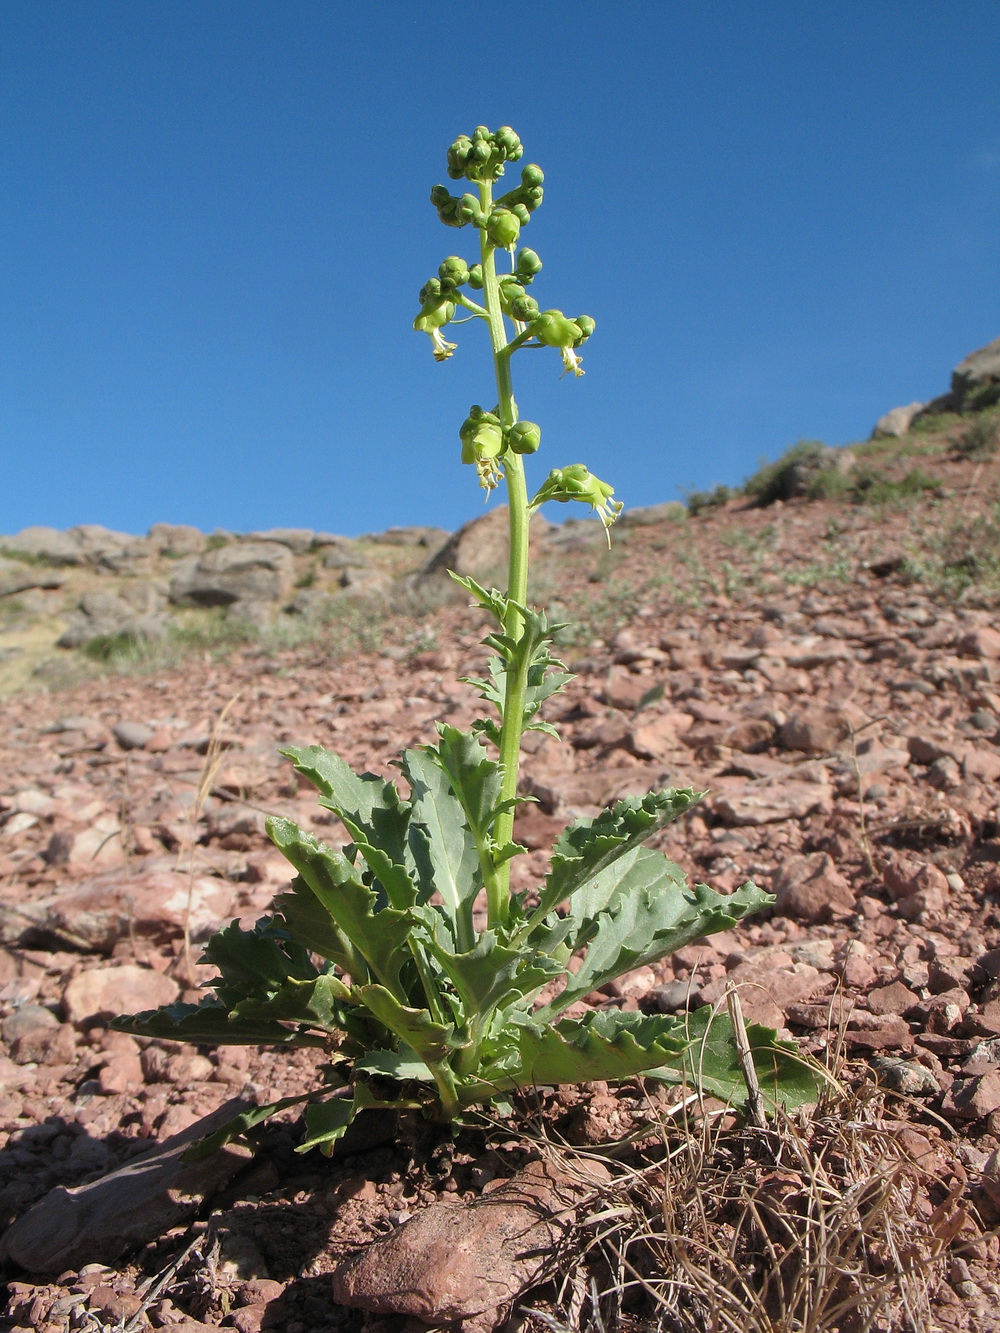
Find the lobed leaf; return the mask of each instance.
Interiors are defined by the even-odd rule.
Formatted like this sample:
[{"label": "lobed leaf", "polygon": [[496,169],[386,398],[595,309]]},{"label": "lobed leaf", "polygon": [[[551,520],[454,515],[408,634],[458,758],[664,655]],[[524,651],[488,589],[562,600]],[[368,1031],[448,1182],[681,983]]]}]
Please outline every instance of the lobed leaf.
[{"label": "lobed leaf", "polygon": [[[360,870],[340,852],[322,843],[287,819],[272,817],[266,823],[272,841],[297,870],[302,880],[338,931],[347,938],[375,977],[396,994],[399,999],[405,999],[405,989],[400,974],[401,968],[411,957],[407,943],[412,924],[409,913],[388,907],[379,908],[376,893],[362,882]],[[296,904],[284,896],[279,901],[285,918],[291,920]],[[319,939],[311,944],[306,946],[322,951]]]},{"label": "lobed leaf", "polygon": [[[616,977],[657,960],[696,939],[731,928],[746,915],[774,901],[772,897],[750,882],[726,896],[703,885],[687,886],[683,871],[661,853],[642,847],[621,858],[598,885],[590,884],[578,892],[581,902],[578,916],[576,896],[570,898],[570,911],[580,923],[573,948],[587,944],[587,951],[579,970],[570,976],[565,990],[540,1012],[548,1018]],[[607,903],[594,915],[586,915],[592,902]]]},{"label": "lobed leaf", "polygon": [[[712,1006],[704,1006],[686,1016],[686,1027],[690,1043],[677,1061],[648,1071],[645,1076],[671,1083],[686,1083],[735,1106],[744,1107],[748,1094],[739,1061],[739,1054],[728,1013],[715,1011]],[[794,1042],[778,1039],[775,1029],[755,1024],[746,1028],[762,1096],[772,1112],[778,1105],[789,1109],[817,1101],[822,1070],[812,1061],[802,1055]]]},{"label": "lobed leaf", "polygon": [[[559,904],[661,828],[679,817],[700,800],[703,794],[690,789],[667,789],[623,798],[597,816],[574,821],[561,833],[554,846],[550,870],[540,894],[539,903],[529,919],[529,927],[537,925]],[[595,903],[591,911],[600,909]]]},{"label": "lobed leaf", "polygon": [[224,1005],[212,1000],[205,1000],[196,1005],[177,1003],[157,1009],[115,1017],[110,1025],[116,1030],[154,1038],[208,1045],[246,1045],[311,1046],[324,1047],[327,1041],[319,1034],[297,1031],[285,1026],[273,1016],[251,1015],[234,1017]]},{"label": "lobed leaf", "polygon": [[404,860],[409,809],[392,783],[375,774],[355,774],[342,758],[318,746],[282,749],[281,753],[291,759],[296,769],[321,792],[320,804],[338,814],[351,829],[353,837],[357,829],[367,843],[382,850],[394,864],[402,864]]},{"label": "lobed leaf", "polygon": [[439,893],[452,928],[454,942],[461,948],[470,948],[474,939],[473,905],[483,881],[474,839],[466,823],[463,808],[451,789],[446,774],[433,754],[426,750],[414,750],[404,752],[401,768],[411,786],[412,811],[408,835],[408,846],[418,885],[418,903],[427,902],[435,891]]}]

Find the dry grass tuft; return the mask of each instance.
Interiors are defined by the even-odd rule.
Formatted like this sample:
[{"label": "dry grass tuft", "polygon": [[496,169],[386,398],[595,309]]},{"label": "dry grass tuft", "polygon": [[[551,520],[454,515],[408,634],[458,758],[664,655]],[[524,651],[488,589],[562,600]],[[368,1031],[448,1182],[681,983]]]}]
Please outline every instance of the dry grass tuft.
[{"label": "dry grass tuft", "polygon": [[[856,1094],[832,1093],[820,1109],[771,1122],[767,1128],[737,1127],[721,1112],[689,1116],[691,1097],[676,1117],[661,1115],[656,1147],[644,1146],[645,1166],[607,1160],[617,1179],[603,1192],[599,1208],[581,1222],[558,1266],[560,1276],[556,1300],[546,1308],[527,1309],[528,1326],[554,1333],[929,1333],[936,1328],[930,1300],[947,1275],[950,1248],[966,1220],[966,1214],[929,1167],[913,1159],[882,1115],[881,1095],[870,1086]],[[572,1150],[548,1144],[565,1168],[572,1168]]]}]

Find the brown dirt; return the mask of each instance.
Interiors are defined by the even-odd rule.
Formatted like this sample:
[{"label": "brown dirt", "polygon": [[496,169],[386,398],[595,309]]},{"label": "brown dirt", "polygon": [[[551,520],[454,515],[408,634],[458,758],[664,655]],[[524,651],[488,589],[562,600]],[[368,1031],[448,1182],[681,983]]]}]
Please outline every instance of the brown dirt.
[{"label": "brown dirt", "polygon": [[[921,1273],[927,1317],[898,1301],[865,1324],[831,1306],[796,1327],[996,1329],[1000,1121],[1000,640],[993,594],[953,591],[927,573],[954,524],[968,525],[1000,497],[1000,461],[976,464],[946,454],[919,460],[941,478],[942,495],[882,508],[802,501],[756,510],[736,502],[694,518],[622,527],[609,557],[597,525],[572,525],[550,538],[538,567],[539,597],[582,626],[563,649],[578,678],[548,711],[569,744],[531,739],[524,789],[539,798],[521,814],[520,884],[541,874],[551,837],[569,818],[655,784],[709,789],[700,810],[658,843],[694,876],[729,890],[749,877],[780,893],[777,908],[738,931],[685,949],[589,998],[591,1003],[666,1011],[717,999],[727,979],[741,980],[748,1015],[793,1033],[854,1090],[850,1099],[787,1135],[779,1152],[732,1121],[691,1116],[687,1141],[663,1098],[635,1085],[539,1094],[517,1125],[449,1133],[426,1123],[372,1124],[369,1139],[332,1158],[296,1156],[294,1118],[265,1130],[255,1160],[192,1222],[172,1228],[110,1264],[55,1274],[9,1272],[7,1330],[235,1327],[293,1332],[400,1328],[400,1322],[335,1306],[328,1276],[342,1258],[440,1198],[471,1200],[540,1152],[539,1136],[582,1151],[611,1147],[621,1203],[662,1227],[669,1176],[663,1144],[704,1143],[697,1168],[684,1177],[684,1227],[727,1236],[739,1283],[715,1265],[719,1291],[766,1290],[746,1328],[782,1327],[771,1263],[787,1274],[782,1227],[809,1210],[802,1192],[821,1159],[835,1189],[857,1188],[861,1158],[918,1230],[909,1259],[872,1245],[861,1266],[870,1274]],[[136,963],[188,995],[206,973],[184,949],[185,922],[197,940],[220,921],[262,913],[285,874],[262,834],[262,811],[286,814],[331,839],[337,834],[277,753],[280,744],[323,743],[356,766],[387,774],[396,750],[431,738],[437,719],[466,726],[478,709],[457,676],[482,669],[481,633],[462,609],[446,606],[426,619],[423,652],[406,651],[386,620],[386,650],[337,661],[320,639],[294,652],[241,648],[222,661],[193,657],[177,669],[88,680],[63,693],[20,693],[6,700],[0,752],[0,1227],[21,1216],[52,1187],[93,1180],[239,1094],[261,1102],[307,1089],[314,1064],[309,1053],[199,1052],[112,1034],[87,1006],[92,971]],[[532,1328],[587,1327],[586,1282],[614,1287],[608,1254],[582,1226],[576,1287],[554,1284],[526,1299]],[[671,1313],[626,1281],[620,1328],[698,1328],[698,1299],[676,1286]],[[221,763],[199,805],[206,739],[228,700]],[[153,738],[128,751],[110,733],[120,721],[147,723]],[[628,1262],[681,1263],[663,1235]],[[700,1178],[706,1200],[690,1213]]]}]

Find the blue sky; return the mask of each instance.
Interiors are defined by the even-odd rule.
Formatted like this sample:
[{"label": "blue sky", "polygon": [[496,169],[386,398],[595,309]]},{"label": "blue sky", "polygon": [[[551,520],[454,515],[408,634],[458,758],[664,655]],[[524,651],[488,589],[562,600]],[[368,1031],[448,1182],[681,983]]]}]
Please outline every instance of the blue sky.
[{"label": "blue sky", "polygon": [[447,253],[473,254],[476,233],[442,228],[427,200],[452,138],[478,124],[511,123],[546,174],[546,201],[522,236],[545,262],[533,290],[542,304],[596,318],[583,379],[560,378],[557,354],[524,353],[513,363],[521,412],[544,427],[534,471],[583,460],[634,506],[740,478],[802,437],[841,443],[864,438],[882,411],[945,391],[951,366],[1000,332],[1000,13],[994,0],[870,0],[553,3],[502,6],[402,0],[3,0],[0,20],[0,531],[92,521],[138,533],[157,520],[242,531],[285,524],[353,534],[411,522],[455,527],[483,507],[470,470],[459,465],[457,430],[472,401],[492,405],[491,371],[480,326],[458,329],[459,353],[440,366],[412,326],[418,289]]}]

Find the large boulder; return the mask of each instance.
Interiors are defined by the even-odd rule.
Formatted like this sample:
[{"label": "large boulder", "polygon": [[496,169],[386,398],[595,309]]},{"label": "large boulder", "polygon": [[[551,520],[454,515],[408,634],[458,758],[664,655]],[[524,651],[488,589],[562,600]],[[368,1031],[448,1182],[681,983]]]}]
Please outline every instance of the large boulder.
[{"label": "large boulder", "polygon": [[12,596],[33,589],[54,589],[62,586],[65,576],[30,563],[6,559],[0,556],[0,597]]},{"label": "large boulder", "polygon": [[182,561],[170,583],[169,598],[174,604],[201,606],[232,606],[236,603],[258,604],[278,602],[290,592],[294,575],[294,561],[290,548],[277,542],[237,541],[207,552],[198,559]]},{"label": "large boulder", "polygon": [[207,538],[198,528],[190,525],[161,523],[156,523],[150,527],[148,537],[151,545],[157,554],[175,558],[194,555],[201,555],[204,551]]},{"label": "large boulder", "polygon": [[878,420],[871,434],[871,439],[890,438],[898,438],[904,436],[909,430],[914,418],[924,409],[924,404],[917,402],[894,408]]},{"label": "large boulder", "polygon": [[57,646],[65,648],[81,647],[100,639],[156,640],[164,638],[167,632],[167,620],[158,610],[163,598],[151,585],[137,584],[126,589],[128,597],[111,592],[91,591],[81,597],[77,611],[70,619],[66,629],[57,642]]},{"label": "large boulder", "polygon": [[0,550],[32,556],[43,562],[56,565],[81,565],[85,563],[85,556],[77,537],[70,532],[63,532],[47,526],[30,526],[11,536],[0,537]]},{"label": "large boulder", "polygon": [[273,542],[287,547],[295,554],[300,555],[305,554],[312,548],[316,535],[314,531],[309,529],[275,528],[265,531],[254,532],[247,534],[247,541],[264,542]]},{"label": "large boulder", "polygon": [[[481,581],[500,583],[505,574],[509,549],[507,506],[498,506],[480,517],[465,523],[425,564],[418,575],[420,579],[443,576],[450,570],[461,575],[471,576]],[[530,524],[531,540],[533,547],[553,525],[537,513]]]},{"label": "large boulder", "polygon": [[1000,337],[966,356],[952,372],[951,391],[958,404],[958,410],[981,409],[1000,400]]}]

